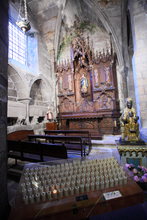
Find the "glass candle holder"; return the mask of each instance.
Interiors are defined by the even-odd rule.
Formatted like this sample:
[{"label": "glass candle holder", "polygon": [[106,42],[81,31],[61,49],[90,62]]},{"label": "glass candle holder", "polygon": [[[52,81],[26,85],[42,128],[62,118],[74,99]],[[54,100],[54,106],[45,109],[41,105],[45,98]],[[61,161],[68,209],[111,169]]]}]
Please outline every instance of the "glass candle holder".
[{"label": "glass candle holder", "polygon": [[49,185],[51,185],[51,181],[52,183],[51,179],[48,179],[46,183]]},{"label": "glass candle holder", "polygon": [[62,180],[65,184],[67,178],[65,175],[63,178],[62,176]]},{"label": "glass candle holder", "polygon": [[95,182],[96,177],[95,179],[95,177],[91,177],[91,182]]},{"label": "glass candle holder", "polygon": [[114,180],[112,178],[110,181],[110,187],[114,187]]},{"label": "glass candle holder", "polygon": [[33,193],[33,192],[32,188],[29,188],[28,191],[28,195],[32,195]]},{"label": "glass candle holder", "polygon": [[81,180],[81,184],[84,184],[86,182],[85,178],[82,178]]},{"label": "glass candle holder", "polygon": [[57,199],[57,190],[55,188],[52,192],[52,195],[53,199]]},{"label": "glass candle holder", "polygon": [[70,182],[66,182],[66,186],[68,189],[71,185],[71,183]]},{"label": "glass candle holder", "polygon": [[21,190],[23,197],[26,195],[27,195],[27,191],[26,188],[22,188]]},{"label": "glass candle holder", "polygon": [[126,184],[127,184],[127,177],[125,175],[123,178],[123,183]]},{"label": "glass candle holder", "polygon": [[100,184],[101,185],[101,189],[104,189],[105,187],[104,181],[101,181]]},{"label": "glass candle holder", "polygon": [[67,182],[68,180],[70,183],[71,179],[71,176],[68,176],[67,178]]},{"label": "glass candle holder", "polygon": [[47,195],[47,199],[50,200],[52,199],[51,192],[52,191],[49,191],[45,194]]},{"label": "glass candle holder", "polygon": [[31,183],[30,182],[26,182],[26,186],[28,190],[31,186]]},{"label": "glass candle holder", "polygon": [[43,186],[40,186],[39,189],[39,190],[41,194],[44,190]]},{"label": "glass candle holder", "polygon": [[100,189],[100,182],[98,181],[96,182],[95,183],[95,189],[98,190]]},{"label": "glass candle holder", "polygon": [[74,195],[74,187],[70,187],[69,190],[70,195]]},{"label": "glass candle holder", "polygon": [[22,189],[26,189],[26,184],[25,183],[21,183],[21,187]]},{"label": "glass candle holder", "polygon": [[105,187],[108,188],[109,188],[109,180],[105,180]]},{"label": "glass candle holder", "polygon": [[119,182],[118,178],[114,178],[114,185],[117,186],[118,186],[118,182]]},{"label": "glass candle holder", "polygon": [[25,183],[29,182],[30,178],[28,177],[24,177]]},{"label": "glass candle holder", "polygon": [[75,186],[74,188],[75,194],[79,194],[79,186]]},{"label": "glass candle holder", "polygon": [[42,183],[43,186],[45,187],[47,183],[47,181],[45,180],[43,180]]},{"label": "glass candle holder", "polygon": [[80,180],[77,180],[76,182],[76,186],[80,186]]},{"label": "glass candle holder", "polygon": [[55,189],[58,189],[56,190],[60,189],[60,183],[56,183],[55,185]]},{"label": "glass candle holder", "polygon": [[80,187],[80,193],[84,193],[84,184],[81,184]]},{"label": "glass candle holder", "polygon": [[72,181],[71,184],[72,187],[75,187],[75,181]]},{"label": "glass candle holder", "polygon": [[37,185],[38,184],[36,184],[32,186],[33,190],[33,191],[35,194],[38,193],[39,189]]},{"label": "glass candle holder", "polygon": [[86,183],[90,184],[91,180],[89,177],[86,179]]},{"label": "glass candle holder", "polygon": [[62,182],[61,185],[62,190],[65,186],[65,182]]},{"label": "glass candle holder", "polygon": [[94,191],[95,190],[95,186],[94,182],[91,182],[90,187],[91,191]]},{"label": "glass candle holder", "polygon": [[64,196],[67,197],[69,195],[68,190],[68,188],[66,186],[63,190],[64,192]]},{"label": "glass candle holder", "polygon": [[43,192],[41,194],[41,200],[44,201],[46,200],[46,194],[47,193]]},{"label": "glass candle holder", "polygon": [[46,185],[44,188],[46,193],[47,192],[49,191],[49,185]]},{"label": "glass candle holder", "polygon": [[63,196],[63,189],[59,189],[58,192],[58,198],[62,198]]},{"label": "glass candle holder", "polygon": [[89,192],[90,191],[90,187],[89,183],[86,183],[85,186],[86,192]]},{"label": "glass candle holder", "polygon": [[29,201],[31,204],[34,203],[34,195],[29,195]]},{"label": "glass candle holder", "polygon": [[29,199],[27,195],[25,195],[24,197],[23,195],[23,200],[25,204],[28,204],[29,203]]}]

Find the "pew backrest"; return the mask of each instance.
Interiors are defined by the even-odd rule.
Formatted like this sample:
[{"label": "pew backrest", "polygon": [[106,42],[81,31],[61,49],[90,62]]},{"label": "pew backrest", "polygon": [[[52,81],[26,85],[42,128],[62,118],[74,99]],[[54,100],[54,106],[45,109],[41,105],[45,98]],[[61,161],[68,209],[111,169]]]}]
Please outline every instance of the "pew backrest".
[{"label": "pew backrest", "polygon": [[7,142],[8,150],[8,157],[17,158],[18,160],[18,154],[15,153],[20,153],[19,159],[22,160],[29,160],[29,159],[28,155],[26,158],[26,154],[30,154],[30,160],[31,161],[33,160],[33,156],[31,156],[32,155],[38,155],[39,157],[40,158],[36,160],[39,161],[44,161],[44,156],[52,157],[57,158],[67,159],[67,150],[64,144],[60,144],[44,143],[34,142],[34,143],[23,141],[8,140]]},{"label": "pew backrest", "polygon": [[7,140],[14,140],[18,141],[27,140],[29,133],[31,135],[32,134],[33,136],[34,132],[33,130],[18,130],[20,131],[15,131],[8,134],[7,135]]}]

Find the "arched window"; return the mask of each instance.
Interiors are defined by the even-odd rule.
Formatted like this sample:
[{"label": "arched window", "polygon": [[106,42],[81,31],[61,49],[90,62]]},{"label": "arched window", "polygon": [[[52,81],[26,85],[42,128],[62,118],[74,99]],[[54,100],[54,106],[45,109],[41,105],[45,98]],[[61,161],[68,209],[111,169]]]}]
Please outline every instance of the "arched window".
[{"label": "arched window", "polygon": [[24,32],[21,31],[20,28],[19,28],[11,21],[9,21],[9,58],[17,61],[21,63],[22,64],[26,64],[27,45],[27,37]]}]

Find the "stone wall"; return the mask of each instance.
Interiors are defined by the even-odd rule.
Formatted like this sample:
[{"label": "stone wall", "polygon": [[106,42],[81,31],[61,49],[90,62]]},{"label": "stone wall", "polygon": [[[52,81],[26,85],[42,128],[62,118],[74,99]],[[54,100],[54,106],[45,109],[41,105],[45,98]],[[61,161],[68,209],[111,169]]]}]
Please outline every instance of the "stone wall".
[{"label": "stone wall", "polygon": [[8,1],[6,0],[2,0],[0,6],[0,34],[0,49],[1,53],[0,58],[0,219],[6,219],[6,213],[8,213],[7,206],[8,208],[7,193],[7,154],[6,141],[7,121],[7,71],[8,51]]},{"label": "stone wall", "polygon": [[[31,22],[32,29],[27,33],[27,44],[28,48],[27,55],[27,61],[26,65],[22,65],[18,62],[14,60],[9,60],[8,74],[9,78],[8,109],[8,114],[9,120],[17,115],[20,120],[24,118],[29,122],[28,117],[33,117],[34,115],[35,121],[40,116],[45,116],[49,105],[52,111],[56,113],[55,101],[54,103],[55,97],[55,82],[54,75],[51,68],[51,64],[49,54],[46,45],[43,40],[42,36],[38,28],[37,23],[29,10],[29,19]],[[12,1],[10,1],[10,8],[9,15],[13,21],[17,19],[19,3]],[[34,86],[39,82],[41,82],[38,87]]]},{"label": "stone wall", "polygon": [[134,53],[132,61],[133,65],[133,69],[135,86],[136,101],[137,107],[137,112],[140,117],[140,125],[141,137],[145,140],[147,141],[147,116],[146,118],[147,112],[147,64],[146,60],[147,58],[147,40],[146,42],[147,36],[147,17],[145,5],[142,4],[143,1],[138,0],[134,0],[129,2],[130,11],[131,17],[131,21],[133,33],[133,39]]}]

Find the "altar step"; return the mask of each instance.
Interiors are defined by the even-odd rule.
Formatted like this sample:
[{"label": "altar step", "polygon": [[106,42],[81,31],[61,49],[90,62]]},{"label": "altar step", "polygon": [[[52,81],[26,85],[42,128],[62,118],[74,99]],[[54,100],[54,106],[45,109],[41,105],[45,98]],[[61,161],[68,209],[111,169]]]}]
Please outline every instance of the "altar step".
[{"label": "altar step", "polygon": [[103,139],[102,135],[92,135],[91,133],[91,139],[94,140],[102,140]]},{"label": "altar step", "polygon": [[92,144],[99,145],[116,145],[116,140],[117,142],[120,138],[120,135],[105,135],[101,138],[103,139],[93,139],[92,137]]}]

